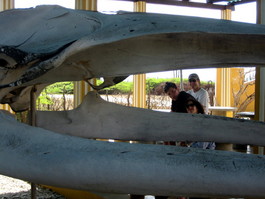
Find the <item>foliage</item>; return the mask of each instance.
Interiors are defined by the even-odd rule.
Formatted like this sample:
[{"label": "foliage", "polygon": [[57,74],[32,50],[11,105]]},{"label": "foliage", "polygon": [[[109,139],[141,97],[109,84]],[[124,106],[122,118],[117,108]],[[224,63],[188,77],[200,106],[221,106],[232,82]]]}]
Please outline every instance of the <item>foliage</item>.
[{"label": "foliage", "polygon": [[[101,94],[105,93],[112,94],[118,94],[116,93],[123,94],[127,94],[132,92],[133,90],[133,82],[128,82],[124,81],[120,83],[105,89],[99,93],[101,93]],[[146,81],[146,91],[147,93],[151,92],[151,93],[160,85],[166,82],[173,82],[177,84],[178,86],[180,83],[180,78],[158,78],[160,79],[154,78],[148,78]],[[101,79],[100,81],[99,79],[97,82],[98,85],[102,83]],[[186,79],[184,79],[185,82],[189,81]]]},{"label": "foliage", "polygon": [[[38,110],[67,110],[73,107],[73,97],[70,98],[65,95],[68,94],[73,94],[73,82],[59,82],[46,87],[43,91],[37,100],[37,104]],[[167,107],[167,102],[168,100],[164,93],[163,89],[165,82],[175,82],[179,87],[180,83],[180,78],[149,78],[146,80],[147,108],[157,108],[162,106],[163,108]],[[105,95],[108,102],[109,98],[115,98],[116,95],[117,99],[117,103],[129,106],[133,103],[132,102],[133,82],[124,81],[113,86],[103,89],[98,93]],[[210,88],[214,88],[214,84],[210,84],[205,82],[201,82],[203,87],[208,91],[207,86]],[[189,84],[187,79],[184,79],[183,82],[185,91],[189,89]],[[103,81],[97,78],[97,85],[103,84]],[[127,99],[122,102],[118,101],[119,100],[124,97]],[[159,100],[159,106],[157,102],[158,102]]]},{"label": "foliage", "polygon": [[47,88],[46,86],[46,93],[51,94],[73,94],[73,82],[60,82],[53,84],[48,86]]},{"label": "foliage", "polygon": [[148,84],[147,89],[147,93],[152,91],[158,86],[163,83],[168,82],[173,82],[177,84],[177,85],[180,84],[180,78],[158,78],[160,79],[154,78],[148,78],[146,81],[147,86]]},{"label": "foliage", "polygon": [[46,87],[39,96],[37,100],[37,109],[39,110],[43,110],[42,107],[44,106],[48,106],[49,108],[50,104],[51,106],[53,102],[52,100],[49,96],[48,94],[49,90],[51,93],[51,90],[54,92],[54,90],[53,90],[48,88],[50,87]]},{"label": "foliage", "polygon": [[[58,82],[56,83],[55,83],[46,87],[39,96],[37,102],[37,106],[38,110],[60,110],[61,108],[60,109],[61,103],[64,111],[66,108],[66,103],[65,94],[73,94],[73,82]],[[54,94],[62,94],[63,99],[59,100],[58,99],[56,100],[50,96]],[[58,104],[59,102],[59,106]]]},{"label": "foliage", "polygon": [[[104,89],[99,93],[103,94],[102,93],[106,94],[104,93],[113,94],[127,94],[132,92],[133,90],[133,82],[129,82],[123,81],[124,82],[120,82],[120,83],[110,87]],[[97,85],[101,84],[102,82],[103,81],[99,80],[97,81]]]},{"label": "foliage", "polygon": [[45,88],[44,90],[38,98],[38,103],[45,104],[45,105],[52,104],[52,100],[51,99],[48,95],[48,91],[46,90],[49,90]]},{"label": "foliage", "polygon": [[[59,82],[54,84],[50,85],[45,89],[45,93],[50,94],[73,94],[73,82]],[[113,86],[106,88],[102,91],[100,93],[117,94],[117,93],[122,94],[127,94],[132,92],[133,90],[133,82],[128,82],[124,81]],[[148,78],[146,81],[147,86],[146,89],[146,93],[154,91],[155,88],[162,84],[166,82],[173,82],[177,84],[178,86],[180,83],[180,78]],[[99,85],[103,83],[103,81],[101,80],[97,80],[97,85]],[[189,81],[185,78],[182,82],[186,83]],[[46,96],[45,95],[41,101],[46,100]],[[201,81],[202,85],[207,84],[207,82],[202,82]],[[46,101],[44,101],[44,103],[49,103]]]}]

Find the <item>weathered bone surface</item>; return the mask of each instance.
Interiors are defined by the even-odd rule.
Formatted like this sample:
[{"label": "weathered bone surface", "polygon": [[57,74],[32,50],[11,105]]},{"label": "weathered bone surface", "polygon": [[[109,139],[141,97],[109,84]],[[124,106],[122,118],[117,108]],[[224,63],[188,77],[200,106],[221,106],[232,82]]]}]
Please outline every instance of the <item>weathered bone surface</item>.
[{"label": "weathered bone surface", "polygon": [[[217,196],[244,197],[265,197],[265,160],[263,156],[241,154],[229,152],[198,150],[167,146],[120,143],[111,143],[88,140],[80,137],[125,139],[134,140],[181,140],[212,141],[247,144],[264,145],[264,123],[209,116],[167,113],[160,113],[152,111],[125,107],[105,102],[91,92],[81,106],[74,110],[65,112],[38,112],[37,124],[44,128],[36,128],[18,122],[4,113],[0,113],[0,160],[0,173],[6,175],[38,183],[64,187],[102,192],[163,195]],[[129,13],[117,15],[106,15],[95,12],[72,10],[56,6],[41,6],[34,9],[12,10],[0,13],[0,70],[0,102],[9,104],[16,111],[28,109],[30,87],[37,84],[38,93],[47,84],[60,81],[85,80],[95,77],[104,77],[107,81],[97,89],[117,82],[126,75],[184,68],[189,68],[252,65],[261,66],[265,65],[265,26],[255,25],[218,20],[188,17],[140,13]],[[58,134],[44,129],[45,128],[57,132],[69,134],[76,136]]]},{"label": "weathered bone surface", "polygon": [[38,111],[36,119],[37,126],[56,132],[66,134],[88,138],[101,138],[127,140],[150,141],[203,141],[214,141],[222,143],[228,143],[249,144],[261,146],[265,146],[265,123],[261,122],[223,117],[196,114],[196,115],[181,113],[168,113],[160,112],[144,109],[128,107],[104,101],[99,95],[94,92],[90,92],[85,98],[80,106],[74,110],[66,111]]},{"label": "weathered bone surface", "polygon": [[0,159],[2,160],[0,166],[0,173],[33,182],[38,183],[70,188],[103,192],[144,194],[163,195],[229,196],[244,197],[250,196],[265,197],[265,157],[256,155],[243,154],[232,152],[205,150],[196,150],[182,147],[140,144],[118,143],[111,143],[99,141],[95,141],[77,137],[58,134],[39,128],[34,128],[18,122],[13,118],[0,112],[1,137],[0,144]]},{"label": "weathered bone surface", "polygon": [[[34,9],[20,9],[1,12],[0,17],[1,28],[0,33],[1,43],[0,52],[1,73],[0,84],[2,88],[16,85],[13,89],[1,89],[0,100],[4,104],[10,93],[18,86],[26,86],[34,84],[51,83],[61,81],[81,80],[96,77],[111,77],[124,76],[139,73],[153,72],[184,68],[226,67],[248,65],[263,66],[265,62],[265,26],[240,23],[222,20],[143,13],[128,13],[116,15],[107,15],[95,12],[68,9],[57,6],[41,6]],[[15,108],[15,102],[21,99],[12,99],[16,112],[28,108],[28,101],[22,100]]]},{"label": "weathered bone surface", "polygon": [[107,87],[109,87],[119,83],[126,79],[129,76],[121,76],[117,77],[106,77],[104,78],[104,82],[98,86],[96,85],[94,85],[89,81],[86,82],[95,90],[97,90],[97,91]]}]

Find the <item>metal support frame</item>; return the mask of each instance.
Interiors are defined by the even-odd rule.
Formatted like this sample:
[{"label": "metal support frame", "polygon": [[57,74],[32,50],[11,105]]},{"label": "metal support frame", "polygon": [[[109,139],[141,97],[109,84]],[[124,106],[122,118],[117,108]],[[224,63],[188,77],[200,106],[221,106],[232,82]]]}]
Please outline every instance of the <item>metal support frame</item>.
[{"label": "metal support frame", "polygon": [[208,3],[214,4],[212,3],[226,2],[231,5],[231,4],[234,5],[247,3],[251,2],[255,2],[257,0],[207,0],[207,4]]},{"label": "metal support frame", "polygon": [[[203,3],[193,2],[182,0],[184,1],[170,0],[148,0],[144,1],[147,3],[158,4],[166,5],[179,6],[189,7],[198,8],[215,9],[220,10],[224,10],[229,9],[234,10],[234,5],[222,5],[207,3]],[[119,0],[122,1],[127,1],[138,2],[137,0]]]},{"label": "metal support frame", "polygon": [[[255,120],[257,120],[265,122],[265,68],[263,67],[256,67],[256,74],[255,91],[256,95],[255,96]],[[265,24],[265,4],[264,0],[257,0],[257,23],[260,24]],[[263,155],[264,153],[264,147],[258,147],[258,153]]]},{"label": "metal support frame", "polygon": [[[33,86],[31,91],[30,94],[30,120],[29,122],[31,126],[36,126],[36,90],[35,86]],[[31,183],[31,199],[36,199],[36,185],[35,183]]]}]

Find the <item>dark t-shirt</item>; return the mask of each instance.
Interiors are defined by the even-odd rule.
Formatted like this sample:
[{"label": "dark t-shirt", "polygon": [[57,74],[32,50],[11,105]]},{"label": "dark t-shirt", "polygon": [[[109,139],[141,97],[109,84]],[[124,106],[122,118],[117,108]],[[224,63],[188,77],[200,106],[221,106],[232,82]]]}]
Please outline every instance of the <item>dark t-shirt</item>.
[{"label": "dark t-shirt", "polygon": [[195,101],[195,98],[189,94],[184,91],[181,91],[178,96],[176,100],[172,100],[171,110],[172,112],[176,112],[187,113],[187,111],[185,105],[186,101],[189,99],[194,99]]}]

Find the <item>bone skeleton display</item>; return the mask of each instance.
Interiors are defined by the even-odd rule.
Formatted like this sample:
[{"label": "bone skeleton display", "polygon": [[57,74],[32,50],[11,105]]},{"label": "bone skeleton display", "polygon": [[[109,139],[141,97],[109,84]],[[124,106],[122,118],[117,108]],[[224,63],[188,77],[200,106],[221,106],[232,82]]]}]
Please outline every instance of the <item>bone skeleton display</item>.
[{"label": "bone skeleton display", "polygon": [[[224,151],[215,151],[169,146],[121,143],[112,143],[93,140],[86,138],[97,138],[144,141],[169,141],[173,140],[184,141],[214,141],[222,143],[250,144],[260,146],[265,146],[264,123],[216,116],[175,113],[165,113],[113,104],[102,100],[96,92],[90,92],[85,98],[81,105],[74,110],[53,112],[38,111],[36,118],[37,128],[17,122],[14,118],[4,112],[0,114],[1,131],[0,152],[0,173],[9,176],[41,184],[107,193],[152,195],[191,196],[265,197],[265,156]],[[47,85],[62,81],[74,81],[102,77],[107,80],[104,84],[97,89],[122,81],[127,75],[190,68],[249,66],[265,66],[265,26],[211,19],[143,13],[122,13],[115,15],[107,15],[95,12],[68,9],[58,6],[40,6],[35,8],[9,10],[0,13],[0,68],[0,102],[9,104],[15,112],[28,110],[30,102],[30,91],[34,85],[37,95]]]}]

